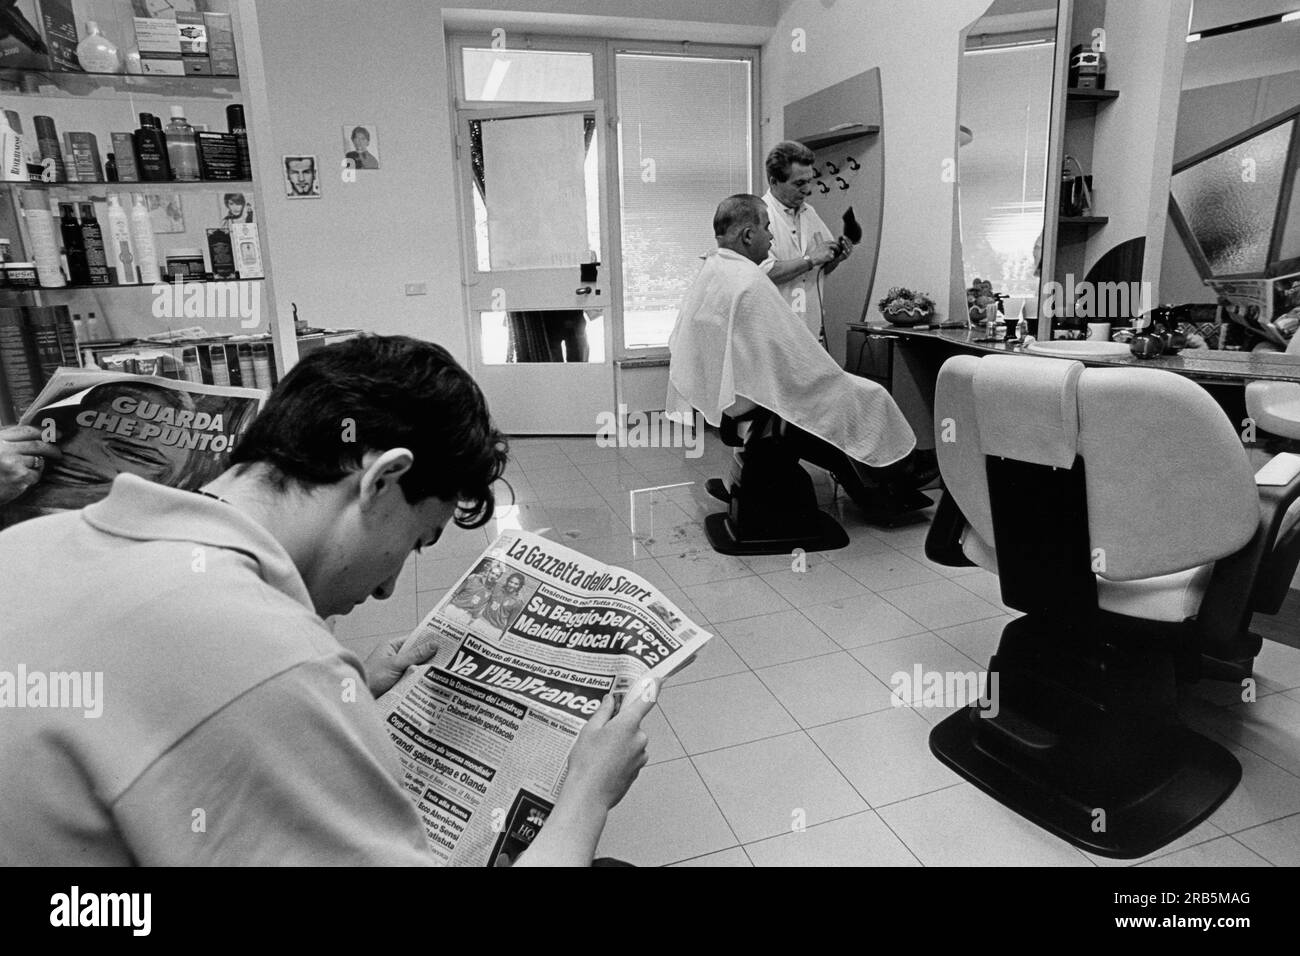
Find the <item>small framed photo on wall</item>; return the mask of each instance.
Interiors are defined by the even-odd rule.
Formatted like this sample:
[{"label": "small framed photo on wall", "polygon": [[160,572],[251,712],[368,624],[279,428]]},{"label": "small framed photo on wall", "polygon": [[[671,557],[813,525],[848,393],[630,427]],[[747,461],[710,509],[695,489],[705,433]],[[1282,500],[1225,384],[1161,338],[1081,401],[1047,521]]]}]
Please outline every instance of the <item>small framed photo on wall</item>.
[{"label": "small framed photo on wall", "polygon": [[289,199],[319,198],[321,193],[318,161],[315,155],[284,155],[283,161],[286,195]]},{"label": "small framed photo on wall", "polygon": [[377,127],[373,124],[343,125],[344,151],[344,159],[353,169],[380,169],[380,159]]}]

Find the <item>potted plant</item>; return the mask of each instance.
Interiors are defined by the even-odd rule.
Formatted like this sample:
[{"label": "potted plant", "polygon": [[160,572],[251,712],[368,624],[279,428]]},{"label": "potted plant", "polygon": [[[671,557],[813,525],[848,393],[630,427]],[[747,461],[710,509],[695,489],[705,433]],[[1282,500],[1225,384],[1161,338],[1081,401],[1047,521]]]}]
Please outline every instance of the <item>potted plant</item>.
[{"label": "potted plant", "polygon": [[916,292],[904,287],[892,287],[884,297],[878,302],[878,306],[887,321],[892,324],[902,326],[912,326],[930,323],[935,316],[935,303],[928,294]]}]

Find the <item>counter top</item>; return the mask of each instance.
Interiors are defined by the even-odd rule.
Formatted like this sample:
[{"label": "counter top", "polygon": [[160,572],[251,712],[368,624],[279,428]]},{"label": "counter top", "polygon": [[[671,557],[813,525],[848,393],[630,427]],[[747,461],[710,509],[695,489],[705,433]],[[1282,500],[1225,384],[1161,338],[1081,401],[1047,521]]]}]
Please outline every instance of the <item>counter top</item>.
[{"label": "counter top", "polygon": [[[1091,366],[1160,368],[1201,380],[1212,379],[1237,382],[1249,380],[1277,380],[1300,381],[1300,356],[1277,352],[1262,353],[1200,349],[1186,349],[1178,354],[1151,359],[1139,359],[1132,354],[1108,358],[1080,357],[1075,360]],[[943,344],[971,352],[995,354],[1030,354],[1013,345],[976,341],[985,337],[985,330],[968,328],[938,329],[926,327],[900,327],[882,323],[849,323],[849,331],[895,336],[909,340]]]}]

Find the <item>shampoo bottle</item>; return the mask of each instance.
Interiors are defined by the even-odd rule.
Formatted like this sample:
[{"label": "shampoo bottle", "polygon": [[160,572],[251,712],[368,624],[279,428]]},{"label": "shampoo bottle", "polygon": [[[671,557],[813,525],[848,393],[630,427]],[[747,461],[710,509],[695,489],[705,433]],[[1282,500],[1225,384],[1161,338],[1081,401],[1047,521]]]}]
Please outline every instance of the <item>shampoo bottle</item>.
[{"label": "shampoo bottle", "polygon": [[23,191],[24,214],[32,247],[32,255],[36,265],[39,284],[47,288],[60,288],[67,284],[60,267],[60,259],[53,219],[46,201],[46,192],[33,189]]},{"label": "shampoo bottle", "polygon": [[82,202],[79,207],[81,221],[80,226],[86,257],[90,283],[99,286],[112,285],[112,280],[108,269],[107,254],[101,227],[96,216],[94,204],[90,202]]},{"label": "shampoo bottle", "polygon": [[239,155],[240,169],[240,178],[246,180],[252,180],[251,160],[249,149],[246,124],[243,107],[239,104],[232,104],[227,106],[226,110],[229,132],[236,137],[236,143]]},{"label": "shampoo bottle", "polygon": [[173,106],[171,110],[171,119],[166,129],[166,146],[173,179],[177,181],[198,181],[200,177],[197,146],[194,129],[185,119],[183,107]]},{"label": "shampoo bottle", "polygon": [[65,171],[63,154],[53,118],[45,115],[34,116],[34,122],[37,139],[37,160],[44,168],[42,179],[47,182],[65,182]]},{"label": "shampoo bottle", "polygon": [[146,194],[133,194],[132,208],[130,216],[130,233],[142,284],[153,284],[161,281],[157,252]]},{"label": "shampoo bottle", "polygon": [[140,113],[139,117],[141,126],[132,135],[136,156],[137,169],[141,181],[168,181],[171,177],[166,144],[164,136],[156,126],[156,120],[150,113]]},{"label": "shampoo bottle", "polygon": [[90,285],[90,277],[85,246],[80,223],[76,215],[75,207],[70,203],[59,203],[60,228],[70,281],[75,285]]},{"label": "shampoo bottle", "polygon": [[122,285],[133,285],[138,283],[135,265],[135,254],[132,243],[130,223],[126,212],[122,207],[120,197],[117,193],[109,193],[107,219],[108,225],[108,265],[116,271],[118,283]]}]

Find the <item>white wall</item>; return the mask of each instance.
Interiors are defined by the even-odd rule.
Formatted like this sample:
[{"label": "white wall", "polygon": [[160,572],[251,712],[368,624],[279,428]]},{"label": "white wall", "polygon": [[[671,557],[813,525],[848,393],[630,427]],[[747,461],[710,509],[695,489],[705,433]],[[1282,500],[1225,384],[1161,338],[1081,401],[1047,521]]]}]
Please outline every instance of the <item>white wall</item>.
[{"label": "white wall", "polygon": [[[267,240],[278,312],[287,318],[292,301],[313,325],[356,327],[388,334],[407,334],[439,342],[464,362],[467,358],[466,335],[444,19],[454,4],[416,0],[255,0],[270,115],[250,117],[264,177],[279,176],[280,156],[289,153],[317,154],[324,170],[322,199],[287,201],[278,183],[265,179]],[[458,22],[482,23],[486,41],[492,22],[507,28],[544,17],[554,30],[706,40],[766,37],[776,17],[776,0],[657,0],[653,5],[634,0],[479,0],[475,7],[501,10],[499,15],[453,12]],[[341,181],[342,126],[361,122],[378,126],[382,170],[358,173],[354,184]],[[405,296],[405,282],[427,282],[428,296]]]},{"label": "white wall", "polygon": [[1138,236],[1147,236],[1142,278],[1153,283],[1160,279],[1170,175],[1172,167],[1187,22],[1191,0],[1145,0],[1141,3],[1107,3],[1105,21],[1107,37],[1107,87],[1121,91],[1113,105],[1098,108],[1092,157],[1097,213],[1111,218],[1089,238],[1085,269],[1090,269],[1101,255],[1119,243]]},{"label": "white wall", "polygon": [[[880,253],[870,302],[891,285],[904,285],[932,293],[944,314],[952,291],[963,287],[960,265],[952,256],[954,184],[943,179],[944,161],[956,156],[959,32],[985,12],[990,0],[946,0],[942,3],[896,0],[793,0],[786,5],[772,37],[763,50],[762,145],[764,152],[783,138],[782,113],[784,105],[875,66],[881,70],[885,183]],[[804,30],[806,52],[794,52],[795,30]]]}]

